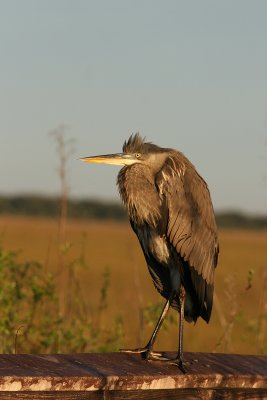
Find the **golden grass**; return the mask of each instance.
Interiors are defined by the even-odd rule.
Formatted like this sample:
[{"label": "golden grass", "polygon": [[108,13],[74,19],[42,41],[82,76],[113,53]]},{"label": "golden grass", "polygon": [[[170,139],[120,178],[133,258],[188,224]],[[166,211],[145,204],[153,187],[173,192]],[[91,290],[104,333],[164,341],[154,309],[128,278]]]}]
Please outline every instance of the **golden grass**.
[{"label": "golden grass", "polygon": [[[263,288],[262,275],[263,269],[267,267],[267,231],[254,231],[220,230],[220,254],[219,265],[216,272],[216,293],[222,311],[218,313],[218,308],[214,307],[212,318],[208,325],[202,321],[198,321],[196,325],[186,324],[185,333],[185,349],[192,351],[227,351],[249,353],[257,353],[257,332],[255,328],[258,317],[260,313],[259,304]],[[150,302],[163,302],[153,286],[137,239],[128,224],[123,224],[112,222],[100,222],[69,220],[67,226],[67,239],[72,245],[67,255],[68,261],[77,258],[83,252],[88,267],[79,271],[82,290],[81,295],[88,300],[88,310],[92,309],[99,299],[103,271],[108,267],[111,275],[111,284],[108,295],[109,306],[106,315],[105,324],[108,328],[109,321],[119,314],[123,316],[125,331],[125,346],[134,347],[138,344],[139,316],[139,310]],[[20,260],[37,260],[45,264],[48,270],[53,271],[57,270],[58,243],[57,239],[58,225],[54,219],[5,216],[0,216],[0,237],[2,248],[9,250],[21,249]],[[161,333],[157,347],[163,349],[176,349],[177,343],[177,327],[172,325],[169,330]],[[232,335],[226,347],[225,341],[216,346],[223,334],[223,329],[220,321],[227,320],[235,309]],[[248,272],[252,268],[255,272],[252,289],[246,290]],[[145,341],[150,336],[152,325],[145,329]],[[265,334],[265,349],[267,344]]]}]

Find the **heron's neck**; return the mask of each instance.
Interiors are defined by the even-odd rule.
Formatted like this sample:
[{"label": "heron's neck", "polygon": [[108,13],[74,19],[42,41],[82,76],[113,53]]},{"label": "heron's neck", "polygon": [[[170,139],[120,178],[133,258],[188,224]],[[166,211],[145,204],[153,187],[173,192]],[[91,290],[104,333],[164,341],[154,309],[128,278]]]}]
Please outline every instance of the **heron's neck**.
[{"label": "heron's neck", "polygon": [[156,189],[152,172],[148,166],[136,164],[129,167],[125,167],[119,172],[117,181],[119,190],[122,200],[126,207],[130,218],[136,221],[140,224],[147,222],[154,224],[156,224],[156,220],[159,216],[158,213],[159,205],[161,201],[158,191]]}]

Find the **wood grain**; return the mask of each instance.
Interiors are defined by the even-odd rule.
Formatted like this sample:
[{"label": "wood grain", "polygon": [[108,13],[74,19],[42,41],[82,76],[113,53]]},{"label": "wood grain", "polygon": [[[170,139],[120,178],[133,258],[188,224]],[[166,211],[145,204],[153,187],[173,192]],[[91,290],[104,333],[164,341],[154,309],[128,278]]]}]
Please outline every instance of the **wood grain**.
[{"label": "wood grain", "polygon": [[187,373],[183,374],[176,366],[157,362],[147,362],[137,355],[122,353],[90,353],[88,354],[26,355],[0,355],[0,399],[64,399],[68,400],[81,399],[148,399],[157,400],[162,398],[175,399],[267,399],[267,356],[200,353],[185,353],[185,359],[188,363]]}]

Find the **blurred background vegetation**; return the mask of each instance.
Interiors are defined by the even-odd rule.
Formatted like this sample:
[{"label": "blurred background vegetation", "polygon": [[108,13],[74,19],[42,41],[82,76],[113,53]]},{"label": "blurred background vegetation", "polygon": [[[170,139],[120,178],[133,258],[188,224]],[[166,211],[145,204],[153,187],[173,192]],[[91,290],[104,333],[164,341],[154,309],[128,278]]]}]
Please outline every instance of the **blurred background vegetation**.
[{"label": "blurred background vegetation", "polygon": [[[57,217],[60,212],[60,198],[35,195],[16,195],[10,196],[0,195],[0,214],[22,215],[31,216]],[[68,216],[71,218],[86,219],[123,221],[127,221],[127,215],[123,206],[119,203],[115,201],[105,201],[98,199],[68,199],[67,203],[68,211]],[[249,215],[235,210],[216,212],[216,218],[218,226],[222,228],[263,229],[267,229],[267,215]]]}]

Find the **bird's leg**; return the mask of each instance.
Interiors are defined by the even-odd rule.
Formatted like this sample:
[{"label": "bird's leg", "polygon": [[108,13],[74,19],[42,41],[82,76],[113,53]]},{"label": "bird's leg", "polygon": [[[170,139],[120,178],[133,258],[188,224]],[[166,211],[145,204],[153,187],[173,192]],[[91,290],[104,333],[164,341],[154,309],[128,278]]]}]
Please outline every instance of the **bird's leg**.
[{"label": "bird's leg", "polygon": [[156,339],[158,333],[160,329],[167,314],[171,304],[174,296],[175,296],[175,293],[172,293],[170,297],[166,302],[161,314],[149,341],[146,347],[148,347],[149,351],[146,359],[155,360],[161,359],[162,355],[161,353],[157,352],[153,352],[152,349]]},{"label": "bird's leg", "polygon": [[177,355],[175,359],[170,362],[175,365],[176,365],[180,368],[183,373],[186,373],[186,370],[184,366],[183,355],[183,340],[184,316],[184,312],[185,294],[186,296],[185,290],[183,286],[181,286],[180,289],[179,298],[180,302],[179,325],[179,336],[178,351]]},{"label": "bird's leg", "polygon": [[154,352],[152,349],[158,333],[167,314],[173,299],[175,295],[174,291],[166,302],[161,314],[157,323],[150,339],[145,347],[131,350],[125,349],[119,350],[123,352],[133,353],[137,353],[142,354],[145,359],[154,360],[160,360],[162,355],[162,353],[158,352]]},{"label": "bird's leg", "polygon": [[178,366],[183,373],[186,373],[185,364],[186,364],[183,359],[183,338],[184,316],[184,309],[185,297],[186,293],[184,288],[181,284],[180,288],[179,297],[180,304],[179,323],[179,334],[178,351],[177,356],[173,359],[165,357],[154,357],[149,359],[151,359],[169,363],[173,365],[174,365]]}]

